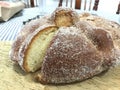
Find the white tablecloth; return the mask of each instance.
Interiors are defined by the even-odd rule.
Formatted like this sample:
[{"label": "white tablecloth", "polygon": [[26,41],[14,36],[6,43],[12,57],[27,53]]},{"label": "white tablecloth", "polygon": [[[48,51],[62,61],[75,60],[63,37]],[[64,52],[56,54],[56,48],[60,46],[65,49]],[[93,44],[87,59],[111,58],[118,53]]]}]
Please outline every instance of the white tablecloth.
[{"label": "white tablecloth", "polygon": [[0,22],[0,40],[4,41],[8,40],[6,41],[13,40],[14,40],[16,36],[21,29],[24,25],[23,22],[28,20],[29,19],[36,17],[38,15],[40,15],[39,8],[28,8],[26,9],[25,9],[22,11],[18,13],[8,21],[6,22]]}]

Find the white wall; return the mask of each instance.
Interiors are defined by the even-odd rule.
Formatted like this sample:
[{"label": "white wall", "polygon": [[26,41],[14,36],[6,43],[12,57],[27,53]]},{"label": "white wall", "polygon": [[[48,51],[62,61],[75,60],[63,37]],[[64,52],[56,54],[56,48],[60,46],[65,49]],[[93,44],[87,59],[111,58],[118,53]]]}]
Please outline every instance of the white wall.
[{"label": "white wall", "polygon": [[117,7],[120,0],[100,0],[99,7],[99,11],[104,11],[112,13],[116,13],[118,7]]}]

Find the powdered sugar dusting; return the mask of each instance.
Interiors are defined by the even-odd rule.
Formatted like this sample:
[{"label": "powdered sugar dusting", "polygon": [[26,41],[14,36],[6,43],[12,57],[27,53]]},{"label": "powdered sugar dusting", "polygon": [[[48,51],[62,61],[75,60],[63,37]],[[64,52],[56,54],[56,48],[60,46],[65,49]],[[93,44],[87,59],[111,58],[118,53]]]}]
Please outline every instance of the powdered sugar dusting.
[{"label": "powdered sugar dusting", "polygon": [[103,62],[101,57],[101,55],[89,40],[82,32],[81,34],[81,30],[75,27],[62,27],[64,28],[60,28],[58,33],[51,45],[47,52],[47,54],[43,63],[42,71],[40,71],[44,74],[44,78],[47,78],[45,79],[49,81],[47,82],[58,83],[68,83],[73,82],[78,80],[82,80],[89,77],[94,75],[94,74],[102,71],[102,67],[101,67]]}]

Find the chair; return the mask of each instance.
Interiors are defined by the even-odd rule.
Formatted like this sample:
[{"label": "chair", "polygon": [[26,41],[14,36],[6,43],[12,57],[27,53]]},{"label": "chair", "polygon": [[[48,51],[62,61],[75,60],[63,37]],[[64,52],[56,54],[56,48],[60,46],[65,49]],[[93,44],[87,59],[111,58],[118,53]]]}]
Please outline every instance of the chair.
[{"label": "chair", "polygon": [[30,0],[30,3],[31,7],[35,7],[35,0]]},{"label": "chair", "polygon": [[38,0],[26,0],[26,4],[28,8],[31,7],[37,7],[38,5]]},{"label": "chair", "polygon": [[118,8],[116,14],[120,14],[120,3],[119,1]]},{"label": "chair", "polygon": [[[67,1],[65,3],[67,4],[64,6],[73,8],[73,3],[75,4],[74,7],[75,5],[75,9],[81,9],[82,7],[83,2],[84,4],[84,10],[87,10],[87,6],[89,2],[89,5],[88,10],[90,11],[92,6],[93,0],[64,0]],[[94,3],[93,10],[97,11],[98,9],[99,0],[94,0]],[[58,7],[63,6],[63,0],[59,0],[59,2]],[[76,1],[74,2],[72,1]],[[70,4],[70,5],[69,6],[69,4]]]}]

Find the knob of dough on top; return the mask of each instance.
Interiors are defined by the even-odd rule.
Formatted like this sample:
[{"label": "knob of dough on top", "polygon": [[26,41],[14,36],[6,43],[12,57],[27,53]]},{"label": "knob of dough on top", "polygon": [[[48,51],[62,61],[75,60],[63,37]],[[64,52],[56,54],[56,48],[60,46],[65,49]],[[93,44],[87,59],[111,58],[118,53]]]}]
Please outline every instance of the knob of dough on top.
[{"label": "knob of dough on top", "polygon": [[79,21],[79,14],[77,12],[70,8],[64,8],[60,7],[56,9],[54,13],[53,11],[52,18],[52,20],[55,22],[56,26],[60,27],[63,26],[69,26],[73,25],[77,22]]}]

